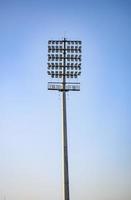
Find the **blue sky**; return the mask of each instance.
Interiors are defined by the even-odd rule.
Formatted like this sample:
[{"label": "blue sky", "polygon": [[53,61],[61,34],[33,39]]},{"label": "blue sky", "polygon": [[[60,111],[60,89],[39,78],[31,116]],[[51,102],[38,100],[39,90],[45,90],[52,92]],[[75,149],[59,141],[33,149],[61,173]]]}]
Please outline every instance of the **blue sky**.
[{"label": "blue sky", "polygon": [[5,195],[7,200],[41,200],[43,199],[54,200],[62,199],[61,160],[61,113],[60,108],[61,100],[59,92],[49,92],[47,89],[47,83],[49,79],[46,72],[47,68],[47,42],[51,39],[60,39],[65,36],[69,39],[74,39],[82,40],[83,44],[83,48],[82,75],[80,79],[81,85],[81,91],[78,93],[71,93],[67,94],[68,116],[69,162],[71,199],[80,200],[131,200],[131,128],[131,104],[131,81],[130,77],[131,71],[130,63],[131,18],[131,2],[127,0],[111,1],[94,0],[78,1],[60,1],[54,0],[46,1],[42,0],[34,1],[4,1],[0,0],[0,7],[0,106],[1,110],[0,115],[0,200],[3,200]]}]

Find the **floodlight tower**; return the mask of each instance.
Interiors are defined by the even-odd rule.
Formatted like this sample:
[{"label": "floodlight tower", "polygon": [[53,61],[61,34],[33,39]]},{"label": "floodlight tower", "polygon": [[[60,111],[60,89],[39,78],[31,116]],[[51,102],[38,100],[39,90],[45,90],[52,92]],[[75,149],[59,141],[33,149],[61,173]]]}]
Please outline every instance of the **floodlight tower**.
[{"label": "floodlight tower", "polygon": [[[48,43],[48,74],[50,77],[55,79],[55,82],[48,82],[48,90],[56,90],[62,93],[62,143],[63,171],[63,200],[70,200],[69,189],[69,181],[68,162],[68,151],[67,130],[67,126],[66,105],[66,92],[73,91],[80,91],[80,83],[76,81],[71,82],[71,79],[75,80],[74,79],[79,77],[81,73],[81,41],[68,40],[65,38],[62,40],[49,40]],[[68,78],[68,83],[67,81]]]}]

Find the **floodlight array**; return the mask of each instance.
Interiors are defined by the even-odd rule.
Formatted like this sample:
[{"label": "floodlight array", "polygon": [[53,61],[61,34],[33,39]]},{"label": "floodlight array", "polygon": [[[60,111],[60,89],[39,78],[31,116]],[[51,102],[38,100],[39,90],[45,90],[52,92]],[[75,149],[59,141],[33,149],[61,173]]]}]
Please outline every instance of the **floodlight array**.
[{"label": "floodlight array", "polygon": [[64,76],[67,78],[77,78],[81,73],[81,41],[74,41],[60,40],[53,41],[55,40],[51,40],[49,41],[48,42],[48,75],[49,75],[53,78],[61,78]]}]

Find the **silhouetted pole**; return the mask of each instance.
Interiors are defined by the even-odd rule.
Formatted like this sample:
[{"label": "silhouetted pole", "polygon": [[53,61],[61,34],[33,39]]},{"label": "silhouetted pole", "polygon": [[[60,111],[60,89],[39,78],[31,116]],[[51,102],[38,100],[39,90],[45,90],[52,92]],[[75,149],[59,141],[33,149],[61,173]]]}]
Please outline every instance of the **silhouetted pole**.
[{"label": "silhouetted pole", "polygon": [[[62,154],[63,158],[63,200],[67,200],[71,199],[69,197],[69,180],[68,163],[68,146],[67,129],[67,124],[66,107],[66,95],[65,88],[66,78],[67,77],[63,76],[63,83],[62,100],[62,143],[63,153],[62,151],[63,155]],[[65,72],[66,60],[65,61],[66,55],[66,47],[65,38],[64,40],[64,52],[63,67],[64,65],[63,70],[63,74],[67,73]]]},{"label": "silhouetted pole", "polygon": [[[66,104],[66,92],[71,91],[79,91],[80,89],[80,83],[74,82],[66,82],[66,78],[77,78],[81,73],[81,54],[80,56],[81,50],[81,41],[67,41],[64,37],[64,40],[50,40],[48,43],[48,53],[49,51],[48,58],[48,62],[49,60],[48,67],[48,75],[49,75],[53,78],[58,78],[62,79],[62,82],[48,82],[48,90],[57,90],[61,92],[62,110],[62,151],[63,179],[63,200],[70,200],[69,187],[69,180],[68,159],[68,146],[67,129],[67,125]],[[56,53],[58,54],[53,54]]]}]

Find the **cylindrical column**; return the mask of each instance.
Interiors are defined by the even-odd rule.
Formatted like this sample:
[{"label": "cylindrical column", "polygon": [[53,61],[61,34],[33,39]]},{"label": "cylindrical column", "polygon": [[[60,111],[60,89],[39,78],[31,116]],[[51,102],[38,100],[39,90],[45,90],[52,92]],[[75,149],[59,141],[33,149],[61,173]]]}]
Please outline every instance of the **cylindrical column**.
[{"label": "cylindrical column", "polygon": [[66,93],[64,90],[62,93],[62,148],[63,152],[62,150],[63,162],[63,200],[67,200],[71,199],[69,197],[69,179],[68,164],[68,148],[67,133],[67,125],[66,110]]}]

